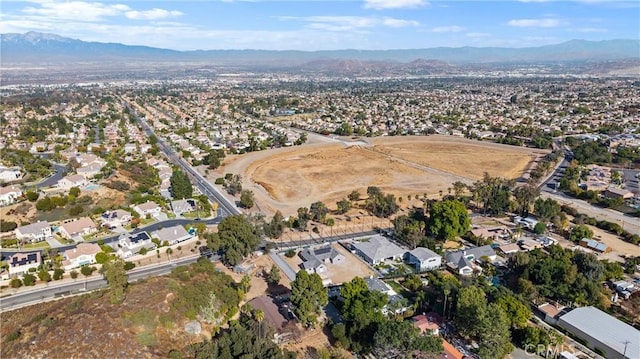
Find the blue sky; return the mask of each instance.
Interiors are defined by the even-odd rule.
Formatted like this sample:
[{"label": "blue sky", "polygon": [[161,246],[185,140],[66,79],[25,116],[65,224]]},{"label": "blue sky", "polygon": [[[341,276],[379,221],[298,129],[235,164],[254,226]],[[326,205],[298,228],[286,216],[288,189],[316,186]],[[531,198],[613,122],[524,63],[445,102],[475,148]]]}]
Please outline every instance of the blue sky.
[{"label": "blue sky", "polygon": [[398,49],[446,46],[479,46],[522,47],[552,44],[574,39],[600,40],[625,38],[640,39],[640,2],[596,0],[562,1],[532,0],[513,1],[399,0],[302,0],[272,1],[268,0],[128,1],[109,0],[99,1],[69,1],[47,0],[19,1],[3,0],[0,4],[0,33],[47,32],[88,41],[115,42],[183,50],[208,49],[286,49],[309,50],[340,49]]}]

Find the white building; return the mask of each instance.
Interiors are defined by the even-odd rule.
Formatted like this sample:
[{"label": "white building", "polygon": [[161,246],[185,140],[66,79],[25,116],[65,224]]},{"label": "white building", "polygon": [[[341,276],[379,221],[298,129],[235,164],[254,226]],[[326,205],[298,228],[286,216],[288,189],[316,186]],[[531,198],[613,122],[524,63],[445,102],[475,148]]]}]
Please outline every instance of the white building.
[{"label": "white building", "polygon": [[28,253],[16,253],[9,257],[8,261],[9,267],[9,275],[12,277],[20,277],[27,273],[31,268],[37,269],[42,262],[42,260],[40,252],[32,252]]},{"label": "white building", "polygon": [[66,259],[63,263],[65,270],[70,270],[84,265],[88,265],[96,263],[95,257],[98,252],[99,254],[102,250],[98,244],[92,243],[79,243],[75,248],[65,251],[64,255]]},{"label": "white building", "polygon": [[38,242],[43,241],[48,239],[52,239],[52,232],[50,224],[46,221],[41,221],[16,228],[15,230],[15,234],[18,240],[25,242]]},{"label": "white building", "polygon": [[0,206],[4,206],[12,204],[16,202],[20,196],[24,195],[22,191],[18,186],[8,186],[6,187],[0,187]]},{"label": "white building", "polygon": [[135,211],[142,217],[146,217],[147,215],[154,216],[160,214],[162,211],[162,209],[156,202],[152,201],[148,201],[146,202],[141,204],[135,205],[131,208]]}]

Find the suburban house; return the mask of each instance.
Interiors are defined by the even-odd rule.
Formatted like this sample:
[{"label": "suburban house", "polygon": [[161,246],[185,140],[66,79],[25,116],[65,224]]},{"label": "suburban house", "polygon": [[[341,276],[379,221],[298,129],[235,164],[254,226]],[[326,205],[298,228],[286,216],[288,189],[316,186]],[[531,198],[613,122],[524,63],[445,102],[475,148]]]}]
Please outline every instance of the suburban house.
[{"label": "suburban house", "polygon": [[10,277],[18,277],[22,276],[28,272],[30,268],[37,268],[42,262],[42,260],[40,252],[31,252],[27,253],[19,252],[14,254],[8,258],[7,262],[9,266],[9,273]]},{"label": "suburban house", "polygon": [[625,199],[630,199],[634,197],[634,193],[625,189],[621,189],[613,187],[609,187],[604,191],[603,196],[610,199],[614,199],[621,198],[627,200]]},{"label": "suburban house", "polygon": [[23,194],[22,190],[16,186],[8,186],[6,187],[0,187],[0,206],[4,206],[12,204],[16,202]]},{"label": "suburban house", "polygon": [[413,266],[418,272],[422,272],[437,269],[441,266],[442,262],[442,257],[436,253],[426,248],[421,247],[417,247],[411,251],[405,253],[405,260],[408,264]]},{"label": "suburban house", "polygon": [[561,316],[558,321],[558,326],[564,329],[574,336],[586,342],[586,346],[593,350],[597,348],[606,354],[602,355],[607,358],[640,358],[640,331],[636,329],[632,326],[594,307],[593,306],[576,308]]},{"label": "suburban house", "polygon": [[289,321],[295,318],[291,309],[283,306],[281,307],[275,302],[273,298],[266,296],[261,296],[253,299],[248,302],[251,308],[262,311],[265,323],[275,331],[273,340],[278,344],[282,344],[288,342],[294,333],[289,328],[293,328],[288,325]]},{"label": "suburban house", "polygon": [[495,239],[507,239],[511,237],[512,233],[511,229],[510,229],[505,226],[500,226],[496,227],[478,227],[471,230],[471,234],[476,238]]},{"label": "suburban house", "polygon": [[38,242],[43,241],[48,239],[52,239],[52,232],[50,224],[46,221],[38,221],[38,222],[15,228],[15,234],[17,239],[23,242]]},{"label": "suburban house", "polygon": [[97,163],[94,162],[90,164],[76,169],[77,174],[82,176],[86,178],[92,178],[101,173],[101,171],[103,166]]},{"label": "suburban house", "polygon": [[147,215],[154,216],[160,214],[162,211],[162,209],[156,202],[152,201],[147,201],[147,202],[133,206],[132,209],[136,212],[142,217],[146,217]]},{"label": "suburban house", "polygon": [[142,248],[146,248],[148,250],[152,250],[156,248],[156,244],[152,242],[151,237],[147,232],[139,232],[137,233],[123,234],[119,239],[117,246],[119,247],[116,253],[122,258],[126,258],[139,253]]},{"label": "suburban house", "polygon": [[494,261],[497,256],[494,250],[489,244],[485,246],[469,248],[451,252],[447,252],[445,259],[449,268],[456,271],[459,275],[463,275],[465,276],[473,274],[474,270],[481,271],[481,268],[475,263],[486,259],[488,261]]},{"label": "suburban house", "polygon": [[171,201],[171,204],[172,212],[177,215],[194,211],[196,208],[196,204],[194,200],[192,199],[183,199],[179,200]]},{"label": "suburban house", "polygon": [[22,178],[22,173],[20,169],[18,168],[11,168],[5,167],[0,165],[0,182],[12,182],[18,180]]},{"label": "suburban house", "polygon": [[380,235],[377,235],[372,237],[367,241],[351,243],[357,254],[370,264],[375,265],[383,262],[386,260],[402,260],[403,257],[406,251],[395,244],[390,242],[388,239]]},{"label": "suburban house", "polygon": [[446,340],[443,339],[442,346],[443,344],[443,352],[439,354],[436,358],[437,359],[462,359],[466,357],[459,351],[459,350]]},{"label": "suburban house", "polygon": [[95,256],[96,254],[101,252],[102,250],[98,244],[94,243],[80,243],[74,248],[68,250],[64,252],[65,261],[63,263],[65,270],[70,270],[84,265],[88,265],[96,263]]},{"label": "suburban house", "polygon": [[611,251],[611,248],[609,247],[605,244],[601,242],[591,239],[587,238],[583,238],[580,242],[580,246],[590,249],[598,253],[607,253]]},{"label": "suburban house", "polygon": [[59,180],[57,183],[58,188],[68,190],[73,187],[77,187],[82,188],[88,185],[89,183],[85,177],[78,174],[66,176]]},{"label": "suburban house", "polygon": [[421,314],[423,315],[417,315],[411,318],[414,326],[420,330],[421,334],[435,335],[439,335],[439,329],[440,329],[439,325],[441,321],[435,317],[430,315]]},{"label": "suburban house", "polygon": [[552,325],[556,325],[558,321],[559,316],[564,313],[563,311],[565,307],[557,304],[551,303],[544,303],[536,308],[544,315],[544,321]]},{"label": "suburban house", "polygon": [[516,225],[520,225],[530,230],[533,230],[538,222],[536,219],[529,217],[524,218],[519,216],[514,217],[514,222]]},{"label": "suburban house", "polygon": [[184,241],[189,239],[193,236],[187,232],[184,227],[179,225],[175,226],[161,229],[153,233],[153,236],[159,239],[161,243],[168,241],[169,245],[173,245]]},{"label": "suburban house", "polygon": [[499,251],[508,256],[518,252],[520,251],[520,246],[516,243],[510,243],[499,246],[498,249]]},{"label": "suburban house", "polygon": [[101,225],[110,229],[121,227],[129,223],[133,217],[130,213],[121,209],[116,209],[116,210],[104,212],[101,216]]},{"label": "suburban house", "polygon": [[303,261],[301,265],[308,273],[322,273],[327,271],[326,264],[339,264],[344,263],[346,259],[344,255],[335,250],[332,246],[326,246],[317,248],[303,250],[299,255]]},{"label": "suburban house", "polygon": [[395,292],[388,284],[381,280],[377,278],[373,277],[369,277],[364,279],[370,291],[377,291],[387,295],[388,299],[388,303],[382,308],[382,312],[385,316],[392,313],[399,314],[409,310],[408,303],[405,298]]},{"label": "suburban house", "polygon": [[87,217],[83,217],[74,221],[63,223],[59,228],[59,232],[64,238],[72,239],[97,232],[98,228],[91,218]]}]

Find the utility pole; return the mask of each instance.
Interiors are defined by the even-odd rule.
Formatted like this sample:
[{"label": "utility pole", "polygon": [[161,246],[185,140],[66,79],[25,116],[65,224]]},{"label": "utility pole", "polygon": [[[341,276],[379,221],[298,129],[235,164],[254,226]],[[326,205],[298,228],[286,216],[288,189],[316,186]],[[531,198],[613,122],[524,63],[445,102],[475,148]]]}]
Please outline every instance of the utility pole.
[{"label": "utility pole", "polygon": [[628,340],[626,340],[623,342],[625,346],[624,349],[623,355],[623,359],[624,359],[628,358],[626,356],[626,352],[628,344],[632,343]]}]

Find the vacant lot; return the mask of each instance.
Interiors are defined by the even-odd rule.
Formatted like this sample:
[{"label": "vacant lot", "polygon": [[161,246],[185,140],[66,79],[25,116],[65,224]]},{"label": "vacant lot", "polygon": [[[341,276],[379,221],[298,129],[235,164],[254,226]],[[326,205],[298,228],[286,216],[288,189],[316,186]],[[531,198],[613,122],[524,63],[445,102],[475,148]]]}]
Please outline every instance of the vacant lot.
[{"label": "vacant lot", "polygon": [[211,180],[228,172],[241,174],[243,178],[243,187],[254,191],[258,209],[270,215],[279,209],[285,215],[294,215],[299,207],[306,207],[316,201],[323,201],[331,208],[353,190],[359,190],[363,196],[368,186],[378,186],[384,191],[400,196],[423,194],[436,195],[441,191],[446,192],[454,181],[470,183],[487,171],[494,176],[517,178],[524,172],[531,161],[543,152],[522,148],[441,136],[423,137],[400,137],[378,138],[373,140],[374,146],[368,147],[354,146],[346,147],[342,144],[320,144],[271,150],[231,157],[224,161],[224,166],[210,176]]}]

